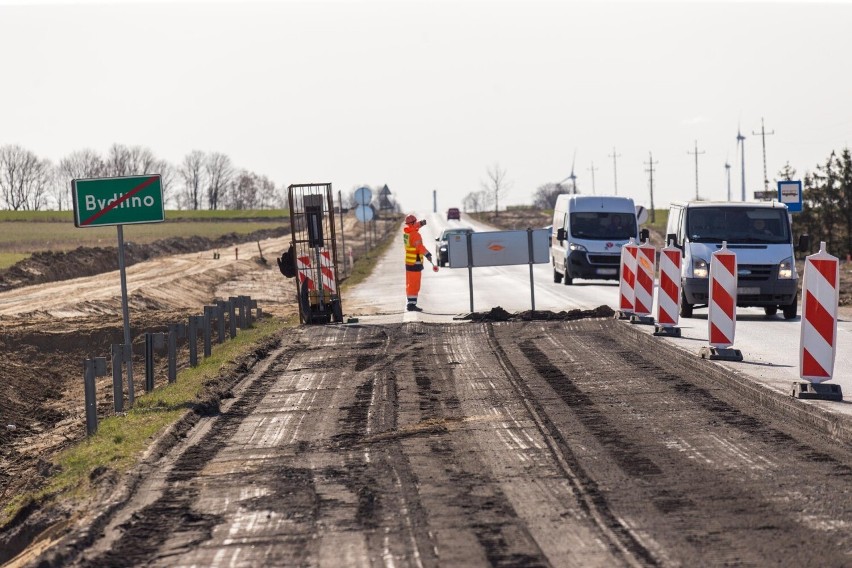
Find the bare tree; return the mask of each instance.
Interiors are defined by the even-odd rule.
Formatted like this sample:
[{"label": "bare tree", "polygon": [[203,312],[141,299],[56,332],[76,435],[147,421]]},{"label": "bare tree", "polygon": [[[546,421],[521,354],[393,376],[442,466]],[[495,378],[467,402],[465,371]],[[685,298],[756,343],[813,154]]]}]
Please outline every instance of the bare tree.
[{"label": "bare tree", "polygon": [[493,196],[494,210],[495,217],[499,215],[499,202],[501,197],[505,197],[511,186],[506,179],[506,170],[501,168],[496,162],[493,166],[488,167],[486,171],[488,179],[486,182],[482,182],[482,188]]},{"label": "bare tree", "polygon": [[230,184],[233,176],[233,168],[229,157],[220,153],[213,153],[208,155],[205,164],[205,170],[207,178],[207,187],[208,209],[215,210],[219,208],[219,203],[222,199]]},{"label": "bare tree", "polygon": [[181,200],[185,205],[187,209],[196,210],[200,208],[203,196],[202,192],[206,182],[205,177],[206,173],[205,166],[206,161],[205,154],[198,150],[194,150],[186,155],[179,169],[179,173],[183,183],[183,191],[181,195]]},{"label": "bare tree", "polygon": [[[160,176],[161,186],[163,194],[163,202],[164,206],[172,196],[172,189],[176,175],[175,169],[167,160],[157,160],[153,166],[153,171],[147,171],[143,173],[159,174]],[[173,199],[176,203],[177,198]]]},{"label": "bare tree", "polygon": [[259,176],[257,181],[258,187],[258,192],[257,207],[261,209],[270,209],[279,208],[280,202],[280,196],[278,193],[274,182],[265,176]]},{"label": "bare tree", "polygon": [[257,208],[257,204],[259,189],[259,179],[257,175],[244,169],[237,174],[227,195],[227,202],[228,208],[236,210],[244,210]]},{"label": "bare tree", "polygon": [[104,161],[94,150],[88,149],[75,151],[61,159],[56,170],[56,178],[54,182],[54,197],[59,211],[63,210],[63,203],[70,202],[69,194],[72,180],[94,178],[104,175],[105,167]]},{"label": "bare tree", "polygon": [[156,171],[160,163],[159,161],[150,149],[139,146],[127,146],[119,144],[113,144],[110,148],[105,163],[105,176],[121,176],[140,175],[154,173],[160,173]]},{"label": "bare tree", "polygon": [[466,195],[462,200],[462,206],[466,212],[471,212],[478,213],[485,210],[490,205],[491,199],[491,194],[489,191],[481,190],[482,191],[472,192]]},{"label": "bare tree", "polygon": [[533,195],[533,206],[542,209],[554,209],[558,195],[564,193],[571,193],[571,188],[558,183],[547,183],[537,188]]},{"label": "bare tree", "polygon": [[39,159],[34,153],[17,145],[0,146],[0,198],[8,209],[15,210],[40,210],[47,205],[47,194],[53,179],[52,166],[49,161]]}]

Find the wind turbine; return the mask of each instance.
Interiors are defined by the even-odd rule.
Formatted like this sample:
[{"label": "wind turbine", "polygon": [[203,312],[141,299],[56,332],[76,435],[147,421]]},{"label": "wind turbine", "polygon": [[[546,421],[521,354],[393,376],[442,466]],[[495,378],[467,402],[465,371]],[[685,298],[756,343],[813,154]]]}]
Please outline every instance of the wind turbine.
[{"label": "wind turbine", "polygon": [[577,194],[576,182],[575,167],[574,169],[576,158],[576,148],[572,160],[572,164],[571,171],[570,175],[565,178],[559,182],[561,184],[570,179],[572,182],[572,193]]},{"label": "wind turbine", "polygon": [[742,135],[740,131],[740,126],[738,123],[737,146],[740,151],[741,155],[741,200],[746,202],[745,176],[744,157],[744,144],[745,136]]}]

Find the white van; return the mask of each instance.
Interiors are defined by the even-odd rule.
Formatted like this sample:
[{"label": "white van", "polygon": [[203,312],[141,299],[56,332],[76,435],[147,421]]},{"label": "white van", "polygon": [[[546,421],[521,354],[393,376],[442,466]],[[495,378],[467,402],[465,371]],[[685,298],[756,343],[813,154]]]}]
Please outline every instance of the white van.
[{"label": "white van", "polygon": [[[631,237],[638,240],[640,236],[636,214],[637,210],[632,199],[626,197],[562,194],[557,197],[553,219],[550,249],[553,271],[554,282],[571,285],[574,278],[618,280],[619,275],[621,248]],[[642,237],[647,239],[647,230],[643,230]]]},{"label": "white van", "polygon": [[[797,317],[797,296],[798,276],[796,271],[790,217],[786,205],[778,202],[720,202],[699,201],[671,203],[666,233],[666,242],[672,242],[683,250],[682,271],[682,291],[680,316],[691,317],[696,306],[706,306],[709,300],[708,287],[709,265],[712,253],[720,249],[724,240],[737,257],[737,306],[743,307],[754,306],[763,307],[767,316],[774,316],[780,308],[786,320]],[[801,235],[798,246],[800,250],[808,250],[808,235]]]}]

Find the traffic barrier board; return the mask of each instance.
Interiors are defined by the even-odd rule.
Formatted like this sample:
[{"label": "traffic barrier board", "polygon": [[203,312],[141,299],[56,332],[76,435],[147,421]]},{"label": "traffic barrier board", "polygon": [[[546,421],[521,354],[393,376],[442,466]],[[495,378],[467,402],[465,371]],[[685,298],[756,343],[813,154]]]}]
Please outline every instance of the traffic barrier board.
[{"label": "traffic barrier board", "polygon": [[679,321],[679,316],[681,289],[681,273],[682,251],[671,244],[661,249],[660,261],[657,314],[657,322],[654,335],[673,335],[680,336],[680,330],[676,327]]},{"label": "traffic barrier board", "polygon": [[820,383],[831,379],[836,355],[837,319],[839,300],[839,260],[825,251],[825,243],[821,242],[819,252],[806,258],[803,276],[802,297],[802,311],[800,339],[800,377],[814,383]]},{"label": "traffic barrier board", "polygon": [[634,238],[631,237],[628,243],[622,247],[621,254],[619,286],[619,310],[624,317],[629,317],[634,311],[634,291],[636,268],[636,258],[638,246],[635,243]]},{"label": "traffic barrier board", "polygon": [[[646,242],[637,247],[636,258],[636,268],[634,290],[634,314],[641,316],[650,316],[653,304],[653,296],[654,280],[656,269],[656,261],[655,259],[656,251],[655,247]],[[653,323],[653,319],[647,318],[652,320],[647,323]]]},{"label": "traffic barrier board", "polygon": [[727,242],[723,241],[722,248],[711,255],[709,282],[708,326],[709,330],[709,348],[702,348],[700,355],[705,358],[742,361],[742,354],[737,350],[732,348],[734,342],[736,321],[737,285],[737,263],[736,254],[727,248]]}]

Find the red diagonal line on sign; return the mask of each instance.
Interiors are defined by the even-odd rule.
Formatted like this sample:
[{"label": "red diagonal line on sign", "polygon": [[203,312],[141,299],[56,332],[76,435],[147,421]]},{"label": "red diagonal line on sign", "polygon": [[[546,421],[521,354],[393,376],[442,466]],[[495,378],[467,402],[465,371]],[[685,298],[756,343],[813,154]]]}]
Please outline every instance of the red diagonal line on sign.
[{"label": "red diagonal line on sign", "polygon": [[653,288],[653,280],[651,276],[647,272],[643,271],[639,271],[637,276],[638,282],[643,289],[647,291],[652,292]]},{"label": "red diagonal line on sign", "polygon": [[624,269],[624,279],[627,284],[630,288],[634,288],[635,279],[635,275],[630,269],[626,269],[625,271]]},{"label": "red diagonal line on sign", "polygon": [[658,319],[660,324],[674,324],[675,322],[672,316],[665,310],[661,308],[659,311],[659,315]]},{"label": "red diagonal line on sign", "polygon": [[711,322],[710,325],[710,334],[709,343],[713,344],[716,343],[722,344],[726,344],[730,345],[732,342],[715,324]]},{"label": "red diagonal line on sign", "polygon": [[620,296],[620,309],[631,310],[632,312],[633,308],[633,305],[631,301],[625,296],[623,294],[621,295]]},{"label": "red diagonal line on sign", "polygon": [[663,252],[670,260],[675,266],[679,267],[681,260],[681,252],[678,250],[665,250],[661,252]]},{"label": "red diagonal line on sign", "polygon": [[91,223],[130,198],[151,184],[159,178],[156,176],[152,176],[137,186],[113,203],[102,210],[96,213],[81,223],[81,225],[87,225]]},{"label": "red diagonal line on sign", "polygon": [[641,301],[642,300],[636,299],[635,311],[640,314],[646,314],[650,313],[650,309],[647,308]]},{"label": "red diagonal line on sign", "polygon": [[677,300],[677,284],[669,275],[664,272],[662,272],[660,276],[660,288],[664,291],[665,295],[673,299]]},{"label": "red diagonal line on sign", "polygon": [[833,288],[836,287],[837,260],[811,260],[811,263]]},{"label": "red diagonal line on sign", "polygon": [[731,296],[718,281],[714,279],[712,283],[712,299],[715,304],[717,304],[732,320],[734,311],[733,300]]},{"label": "red diagonal line on sign", "polygon": [[724,266],[731,275],[735,274],[735,270],[736,258],[734,254],[716,254],[717,257],[722,266]]},{"label": "red diagonal line on sign", "polygon": [[811,293],[807,292],[805,298],[805,312],[807,320],[829,345],[833,347],[834,325],[834,318],[819,302],[815,296]]},{"label": "red diagonal line on sign", "polygon": [[803,349],[802,372],[803,376],[826,377],[830,377],[829,373],[819,364],[806,348]]}]

